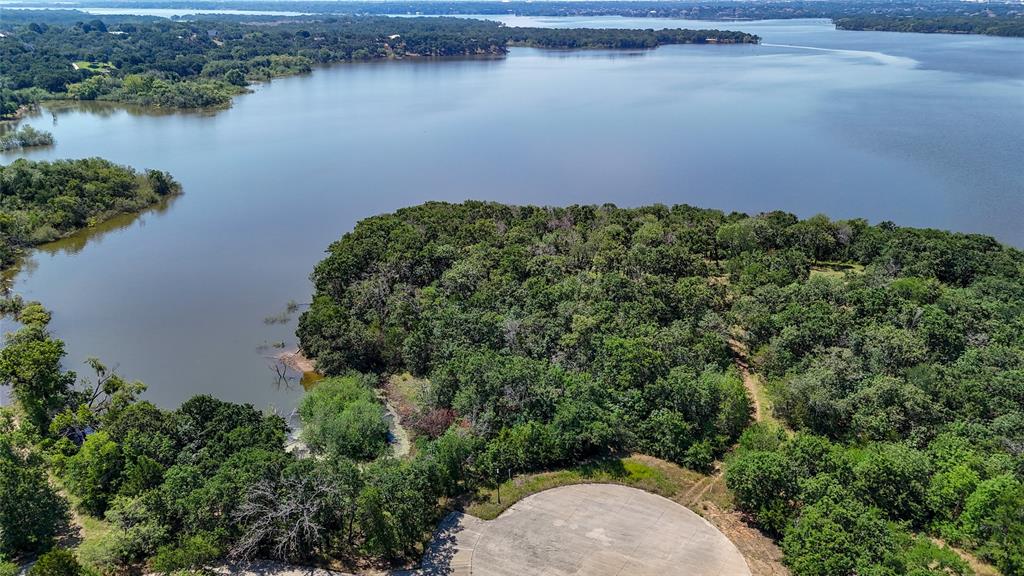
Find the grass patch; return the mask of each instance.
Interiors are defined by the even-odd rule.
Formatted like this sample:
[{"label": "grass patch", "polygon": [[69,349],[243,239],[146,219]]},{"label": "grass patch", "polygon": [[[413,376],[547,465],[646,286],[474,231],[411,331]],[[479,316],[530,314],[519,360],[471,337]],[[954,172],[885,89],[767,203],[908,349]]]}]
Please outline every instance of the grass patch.
[{"label": "grass patch", "polygon": [[[503,483],[497,488],[479,488],[464,512],[486,520],[494,519],[516,502],[530,495],[561,486],[590,483],[607,483],[624,485],[637,488],[675,500],[705,476],[648,456],[633,455],[628,457],[605,459],[581,464],[568,469],[517,476]],[[498,499],[499,490],[501,499],[499,504]]]},{"label": "grass patch", "polygon": [[114,526],[106,520],[79,513],[78,508],[82,500],[68,492],[59,478],[51,475],[51,482],[68,501],[71,514],[70,523],[71,534],[68,534],[66,539],[62,538],[60,543],[61,547],[73,548],[80,561],[87,562],[86,558],[94,558],[102,554],[100,549],[105,538],[114,530]]},{"label": "grass patch", "polygon": [[406,373],[392,375],[388,381],[388,396],[394,404],[404,410],[415,412],[422,412],[426,407],[426,396],[429,390],[430,384],[429,380],[417,378],[406,371]]},{"label": "grass patch", "polygon": [[117,68],[110,62],[99,62],[75,61],[74,63],[78,69],[99,73],[109,73]]},{"label": "grass patch", "polygon": [[764,378],[758,373],[752,373],[751,376],[756,381],[756,385],[752,389],[761,408],[761,420],[778,424],[784,428],[788,428],[784,422],[777,418],[774,414],[774,395],[765,382]]},{"label": "grass patch", "polygon": [[864,272],[864,268],[863,264],[831,261],[815,261],[811,266],[810,273],[811,277],[818,276],[840,278],[844,277],[847,273],[860,274]]}]

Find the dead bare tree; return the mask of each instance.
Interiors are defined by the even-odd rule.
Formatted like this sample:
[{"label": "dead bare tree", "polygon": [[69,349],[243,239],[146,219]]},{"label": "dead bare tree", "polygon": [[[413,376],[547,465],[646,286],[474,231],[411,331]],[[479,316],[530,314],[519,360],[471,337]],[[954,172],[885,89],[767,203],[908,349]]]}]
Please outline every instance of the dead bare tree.
[{"label": "dead bare tree", "polygon": [[291,371],[284,361],[278,360],[268,366],[268,368],[275,373],[275,386],[279,389],[291,390],[296,380],[294,376],[291,375]]},{"label": "dead bare tree", "polygon": [[246,528],[230,552],[232,557],[239,559],[250,559],[261,553],[283,560],[291,561],[300,560],[326,548],[335,536],[347,542],[344,532],[351,529],[351,518],[354,514],[355,493],[347,481],[314,463],[306,467],[275,477],[266,477],[250,485],[243,500],[234,515],[237,522]]}]

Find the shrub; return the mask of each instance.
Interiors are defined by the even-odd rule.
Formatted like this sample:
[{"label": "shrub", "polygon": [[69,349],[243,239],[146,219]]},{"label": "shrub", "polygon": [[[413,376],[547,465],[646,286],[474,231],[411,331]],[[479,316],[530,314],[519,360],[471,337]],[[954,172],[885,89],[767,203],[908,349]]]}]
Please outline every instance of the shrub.
[{"label": "shrub", "polygon": [[182,570],[199,568],[223,556],[224,551],[213,534],[207,533],[200,533],[191,536],[174,545],[162,546],[150,562],[150,567],[157,572],[166,573]]},{"label": "shrub", "polygon": [[298,410],[304,426],[302,435],[312,451],[362,460],[371,460],[382,454],[387,446],[388,427],[383,415],[383,409],[364,380],[356,376],[348,376],[320,381],[313,390],[304,397]]},{"label": "shrub", "polygon": [[83,568],[72,552],[62,549],[54,549],[38,558],[36,562],[28,572],[28,576],[80,576],[84,574]]}]

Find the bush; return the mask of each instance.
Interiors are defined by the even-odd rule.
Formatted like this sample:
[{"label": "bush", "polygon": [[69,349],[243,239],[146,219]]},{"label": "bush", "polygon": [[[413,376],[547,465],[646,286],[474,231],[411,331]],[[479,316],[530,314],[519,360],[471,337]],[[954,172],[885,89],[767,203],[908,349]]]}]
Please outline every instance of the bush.
[{"label": "bush", "polygon": [[755,423],[748,427],[740,436],[738,442],[740,449],[744,451],[773,451],[778,449],[786,439],[786,434],[784,429],[777,423],[769,421]]},{"label": "bush", "polygon": [[303,423],[303,438],[314,453],[322,453],[362,460],[371,460],[381,455],[387,447],[388,429],[383,409],[364,379],[356,376],[349,376],[319,381],[313,390],[304,397],[298,410]]},{"label": "bush", "polygon": [[781,534],[787,525],[791,514],[798,490],[797,481],[789,462],[781,453],[773,452],[755,451],[742,454],[731,463],[726,472],[727,486],[735,492],[739,507],[754,518],[759,525],[772,534]]},{"label": "bush", "polygon": [[18,314],[18,321],[24,325],[35,325],[44,326],[48,325],[51,320],[51,313],[42,306],[39,302],[34,301],[28,303],[23,306]]},{"label": "bush", "polygon": [[223,556],[225,552],[214,535],[209,533],[198,533],[187,538],[175,545],[164,546],[160,548],[150,562],[150,567],[157,572],[166,573],[202,567]]},{"label": "bush", "polygon": [[25,126],[13,132],[0,136],[0,151],[8,151],[23,148],[52,145],[54,140],[52,134],[48,132],[36,130],[30,126]]},{"label": "bush", "polygon": [[82,567],[73,553],[67,550],[59,549],[55,549],[37,558],[36,562],[28,572],[28,576],[82,576],[84,572]]}]

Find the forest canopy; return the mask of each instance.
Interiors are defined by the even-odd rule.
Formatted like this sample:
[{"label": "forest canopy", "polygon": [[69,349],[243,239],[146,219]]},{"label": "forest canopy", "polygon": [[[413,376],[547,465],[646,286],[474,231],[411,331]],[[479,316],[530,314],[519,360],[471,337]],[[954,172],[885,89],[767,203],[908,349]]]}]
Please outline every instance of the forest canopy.
[{"label": "forest canopy", "polygon": [[[484,442],[479,464],[518,471],[563,465],[610,452],[640,451],[698,468],[706,467],[741,435],[739,452],[730,458],[727,480],[751,520],[781,541],[795,574],[902,574],[911,572],[920,551],[908,531],[926,531],[973,549],[1011,574],[1024,570],[1024,489],[1024,253],[983,236],[814,217],[804,220],[779,212],[750,216],[681,206],[622,209],[612,206],[528,207],[471,202],[457,205],[432,203],[365,220],[335,244],[313,274],[317,295],[298,326],[302,347],[328,375],[352,370],[412,373],[429,377],[428,407],[466,426]],[[738,350],[748,350],[752,367],[765,377],[781,426],[758,425],[745,432],[751,406],[732,365]]]}]

